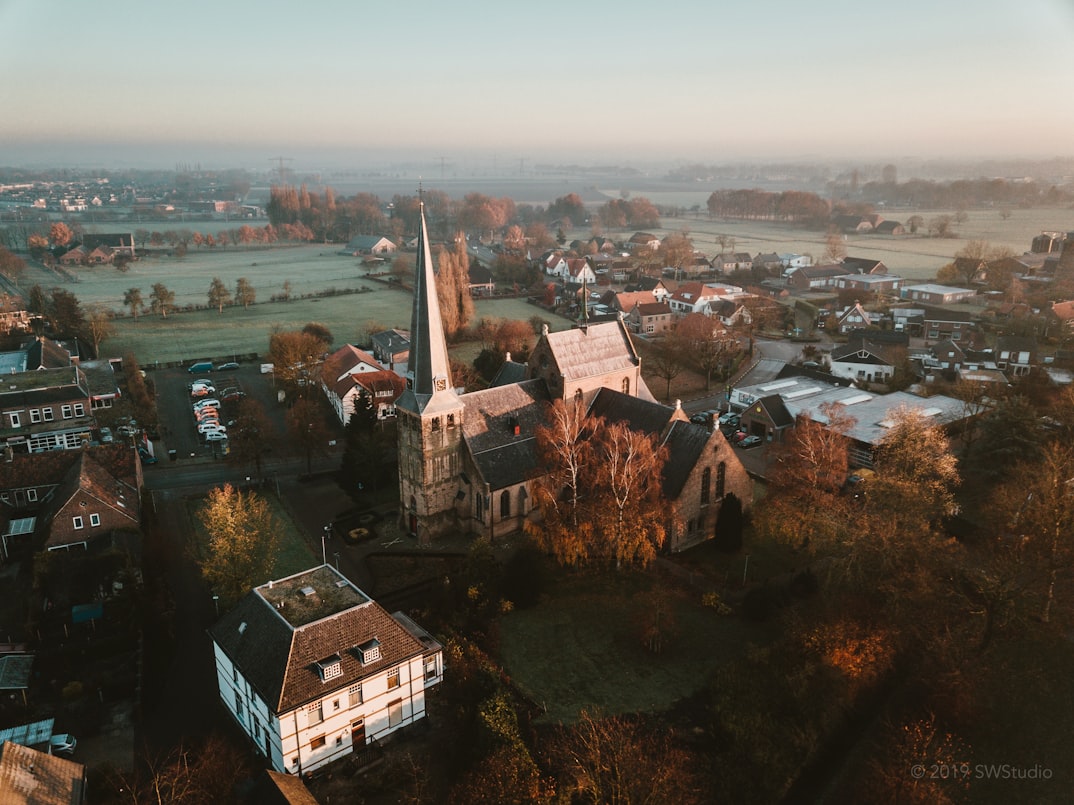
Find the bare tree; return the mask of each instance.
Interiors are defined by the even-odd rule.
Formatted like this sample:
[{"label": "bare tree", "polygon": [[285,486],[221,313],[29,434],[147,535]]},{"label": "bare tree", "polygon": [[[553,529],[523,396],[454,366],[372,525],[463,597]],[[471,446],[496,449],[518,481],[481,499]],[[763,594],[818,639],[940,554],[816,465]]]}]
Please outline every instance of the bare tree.
[{"label": "bare tree", "polygon": [[100,347],[103,342],[115,334],[115,327],[113,323],[111,311],[102,305],[95,304],[88,307],[86,321],[86,328],[96,356],[100,357]]}]

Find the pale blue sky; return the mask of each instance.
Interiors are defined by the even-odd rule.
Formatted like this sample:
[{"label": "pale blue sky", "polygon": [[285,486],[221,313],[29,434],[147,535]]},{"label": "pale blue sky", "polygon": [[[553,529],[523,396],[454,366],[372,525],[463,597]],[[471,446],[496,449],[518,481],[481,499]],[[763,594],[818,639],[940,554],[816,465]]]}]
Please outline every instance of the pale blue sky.
[{"label": "pale blue sky", "polygon": [[719,162],[741,159],[1059,156],[1074,155],[1074,0],[906,0],[888,4],[843,0],[667,0],[642,4],[625,0],[541,0],[529,4],[485,1],[342,2],[79,0],[0,0],[0,164],[51,146],[77,163],[78,155],[108,146],[131,151],[157,145],[163,161],[229,162],[238,154],[325,154],[437,156],[489,152],[516,159],[674,159]]}]

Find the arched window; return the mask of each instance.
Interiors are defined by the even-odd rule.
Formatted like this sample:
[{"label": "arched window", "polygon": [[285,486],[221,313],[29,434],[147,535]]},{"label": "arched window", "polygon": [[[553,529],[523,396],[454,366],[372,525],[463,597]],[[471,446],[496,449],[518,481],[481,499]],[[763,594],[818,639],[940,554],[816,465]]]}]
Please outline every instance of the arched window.
[{"label": "arched window", "polygon": [[479,522],[484,522],[485,500],[484,496],[479,493],[474,495],[475,509],[475,517]]},{"label": "arched window", "polygon": [[708,505],[710,501],[711,477],[711,467],[705,467],[702,474],[700,496],[700,501],[701,505]]},{"label": "arched window", "polygon": [[720,462],[717,469],[716,490],[716,497],[719,499],[723,499],[725,492],[726,468],[726,462]]},{"label": "arched window", "polygon": [[630,381],[629,377],[624,377],[622,383],[622,393],[630,395]]},{"label": "arched window", "polygon": [[500,516],[501,520],[509,518],[511,515],[511,505],[510,490],[504,490],[501,495],[500,500]]},{"label": "arched window", "polygon": [[583,400],[583,393],[581,389],[577,389],[574,395],[574,399],[577,404],[581,404]]}]

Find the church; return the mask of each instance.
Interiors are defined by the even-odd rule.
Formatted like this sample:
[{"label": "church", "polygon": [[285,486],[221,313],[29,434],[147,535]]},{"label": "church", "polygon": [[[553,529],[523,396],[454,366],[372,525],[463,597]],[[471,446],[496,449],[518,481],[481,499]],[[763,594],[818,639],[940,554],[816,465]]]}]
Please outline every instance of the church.
[{"label": "church", "polygon": [[490,388],[463,394],[453,386],[435,284],[434,268],[422,205],[418,240],[409,352],[404,391],[396,403],[401,524],[424,545],[451,531],[497,538],[518,531],[534,513],[532,484],[541,474],[535,432],[544,422],[549,404],[557,399],[585,406],[588,413],[653,435],[669,452],[660,485],[667,508],[668,551],[680,551],[712,537],[722,501],[733,492],[747,509],[751,501],[751,480],[721,431],[692,423],[679,405],[669,406],[657,402],[641,377],[641,360],[622,319],[552,333],[545,328],[525,365],[508,360]]}]

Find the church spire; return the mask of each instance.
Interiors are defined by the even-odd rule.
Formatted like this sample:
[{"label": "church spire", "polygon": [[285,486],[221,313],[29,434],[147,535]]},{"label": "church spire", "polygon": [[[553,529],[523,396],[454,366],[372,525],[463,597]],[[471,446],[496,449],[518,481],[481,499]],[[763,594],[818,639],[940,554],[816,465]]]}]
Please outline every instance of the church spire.
[{"label": "church spire", "polygon": [[440,396],[449,396],[453,406],[458,404],[451,381],[449,361],[437,294],[423,201],[419,205],[420,216],[410,339],[410,348],[406,378],[407,388],[399,403],[406,408],[421,414]]}]

